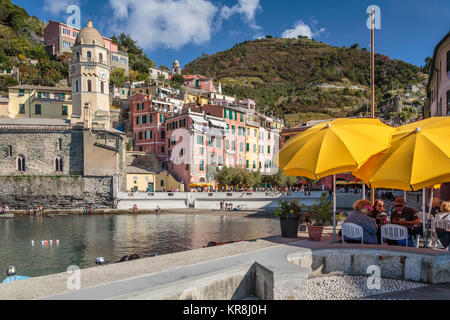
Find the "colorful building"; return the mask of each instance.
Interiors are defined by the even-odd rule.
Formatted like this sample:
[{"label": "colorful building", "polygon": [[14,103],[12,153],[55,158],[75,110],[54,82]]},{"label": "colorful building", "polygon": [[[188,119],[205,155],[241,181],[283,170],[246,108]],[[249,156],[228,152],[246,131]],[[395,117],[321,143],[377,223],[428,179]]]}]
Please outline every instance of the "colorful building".
[{"label": "colorful building", "polygon": [[[428,98],[427,101],[430,117],[449,116],[450,114],[450,31],[437,45],[434,50],[430,71],[431,70],[427,87]],[[450,183],[446,183],[441,186],[440,190],[436,190],[435,195],[442,200],[450,200]]]},{"label": "colorful building", "polygon": [[26,117],[31,118],[71,119],[72,113],[72,88],[68,87],[54,87],[27,85],[17,85],[9,88],[8,116],[12,118]]},{"label": "colorful building", "polygon": [[427,87],[430,114],[432,117],[439,116],[445,116],[450,115],[450,31],[437,45],[434,51],[430,70],[431,70]]},{"label": "colorful building", "polygon": [[[63,23],[50,20],[44,31],[44,45],[49,53],[49,54],[58,56],[67,53],[71,54],[76,39],[80,31],[79,29],[70,26]],[[124,70],[126,75],[128,76],[129,68],[129,61],[127,52],[118,51],[118,44],[114,43],[110,38],[103,37],[105,47],[108,51],[108,63],[113,68],[119,68]]]},{"label": "colorful building", "polygon": [[239,167],[244,168],[245,166],[246,153],[245,148],[246,138],[245,134],[246,130],[246,113],[242,108],[210,105],[205,105],[201,107],[205,112],[208,115],[223,119],[226,125],[226,134],[224,146],[224,165],[228,167]]},{"label": "colorful building", "polygon": [[134,147],[136,151],[141,151],[150,152],[156,154],[160,163],[165,167],[166,159],[166,148],[165,144],[166,138],[165,123],[166,119],[172,115],[173,110],[169,109],[172,105],[157,101],[152,99],[150,95],[144,95],[136,92],[129,100],[131,129],[134,136]]}]

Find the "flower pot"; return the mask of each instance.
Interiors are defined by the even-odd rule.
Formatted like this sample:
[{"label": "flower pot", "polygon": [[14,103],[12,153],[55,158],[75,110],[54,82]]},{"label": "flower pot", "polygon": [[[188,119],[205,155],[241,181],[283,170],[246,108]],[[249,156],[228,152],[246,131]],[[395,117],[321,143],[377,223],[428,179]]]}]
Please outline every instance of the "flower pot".
[{"label": "flower pot", "polygon": [[297,214],[289,215],[286,217],[287,216],[283,214],[281,215],[280,216],[280,221],[281,233],[282,237],[289,238],[297,238],[298,229],[299,223],[299,218]]},{"label": "flower pot", "polygon": [[323,230],[323,226],[316,226],[308,225],[308,229],[309,239],[312,241],[320,241],[322,234]]}]

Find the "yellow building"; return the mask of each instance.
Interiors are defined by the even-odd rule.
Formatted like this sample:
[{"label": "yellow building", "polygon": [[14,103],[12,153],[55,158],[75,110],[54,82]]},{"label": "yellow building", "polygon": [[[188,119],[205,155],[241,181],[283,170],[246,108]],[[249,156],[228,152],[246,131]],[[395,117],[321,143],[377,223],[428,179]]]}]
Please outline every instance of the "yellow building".
[{"label": "yellow building", "polygon": [[246,144],[245,148],[246,154],[246,163],[245,167],[249,169],[255,170],[255,171],[260,169],[259,162],[259,148],[260,150],[259,141],[259,130],[260,126],[259,124],[259,120],[257,116],[253,114],[247,114],[246,123]]},{"label": "yellow building", "polygon": [[17,85],[9,88],[8,117],[13,118],[25,117],[32,118],[71,119],[72,113],[72,88],[68,87],[56,87],[25,85]]},{"label": "yellow building", "polygon": [[143,192],[176,191],[184,192],[184,185],[176,180],[171,174],[166,171],[161,169],[155,154],[150,153],[131,151],[133,152],[127,152],[126,156],[127,166],[126,186],[127,191],[133,190]]},{"label": "yellow building", "polygon": [[127,189],[129,192],[132,188],[134,191],[145,192],[159,192],[166,191],[164,192],[177,191],[184,192],[184,185],[176,181],[171,174],[166,171],[162,171],[158,173],[150,171],[151,170],[130,166],[129,165],[127,172]]}]

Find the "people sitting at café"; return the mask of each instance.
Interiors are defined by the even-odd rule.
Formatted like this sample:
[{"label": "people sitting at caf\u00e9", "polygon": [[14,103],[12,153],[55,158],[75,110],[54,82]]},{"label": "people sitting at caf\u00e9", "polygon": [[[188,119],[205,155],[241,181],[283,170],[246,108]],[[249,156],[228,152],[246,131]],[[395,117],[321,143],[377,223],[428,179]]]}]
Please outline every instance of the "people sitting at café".
[{"label": "people sitting at caf\u00e9", "polygon": [[[422,233],[422,229],[418,227],[420,224],[420,220],[415,209],[406,206],[404,197],[395,197],[394,205],[394,209],[391,214],[391,223],[401,225],[408,229],[408,234],[409,242],[408,246],[414,246],[414,243],[412,241],[412,237]],[[404,240],[397,241],[397,245],[404,245]]]},{"label": "people sitting at caf\u00e9", "polygon": [[[378,228],[375,221],[367,214],[373,210],[370,201],[362,199],[355,202],[353,206],[354,210],[348,216],[343,223],[353,223],[363,228],[363,239],[364,243],[373,244],[378,244],[377,231]],[[357,240],[344,238],[346,242],[356,242],[361,243]]]}]

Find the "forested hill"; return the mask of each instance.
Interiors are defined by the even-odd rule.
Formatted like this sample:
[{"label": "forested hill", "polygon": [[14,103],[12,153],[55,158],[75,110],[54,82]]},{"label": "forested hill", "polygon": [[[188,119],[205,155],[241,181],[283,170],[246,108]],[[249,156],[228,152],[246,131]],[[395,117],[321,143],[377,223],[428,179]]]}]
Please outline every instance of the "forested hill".
[{"label": "forested hill", "polygon": [[[335,47],[303,37],[296,39],[283,39],[269,38],[243,42],[228,50],[211,55],[203,55],[185,66],[183,73],[188,74],[196,73],[214,77],[216,81],[222,83],[224,93],[235,95],[241,98],[249,97],[257,100],[260,107],[266,112],[273,111],[278,114],[293,113],[303,114],[306,118],[319,116],[323,117],[356,115],[367,108],[367,100],[370,96],[370,53],[356,44],[348,48]],[[377,103],[383,103],[387,93],[393,89],[397,90],[396,94],[411,84],[422,83],[426,77],[417,66],[376,53],[375,61],[376,87]]]}]

